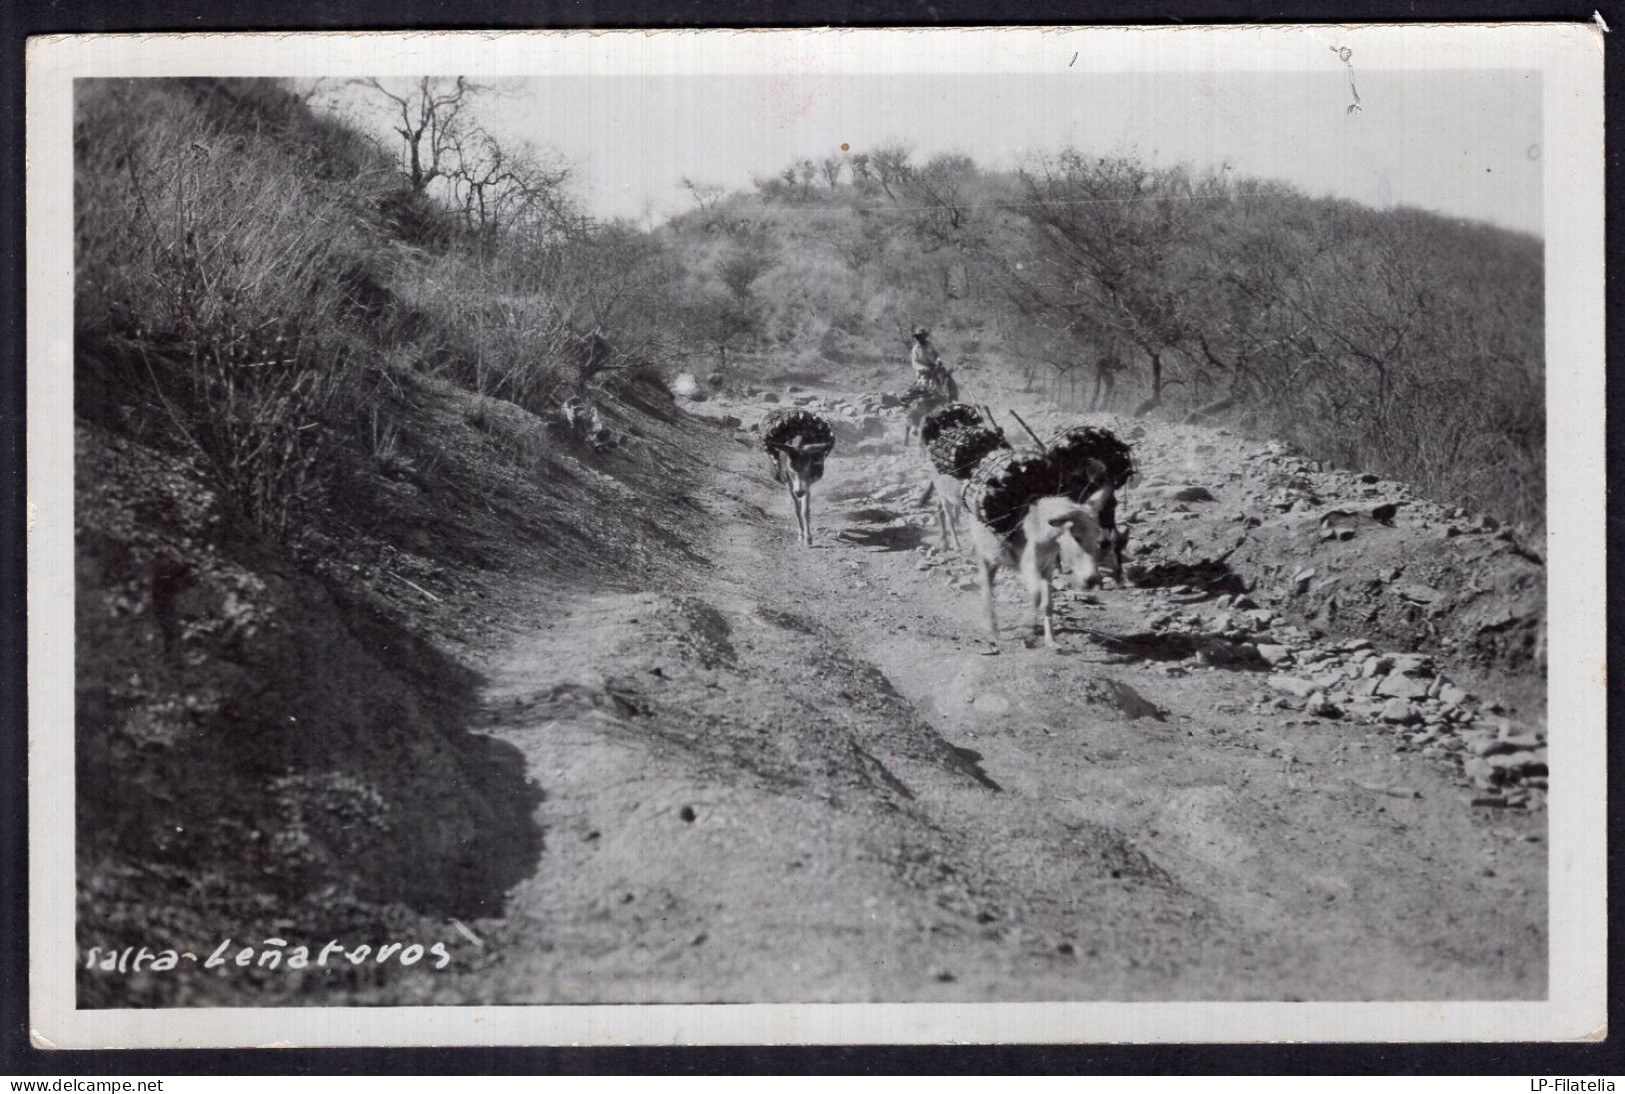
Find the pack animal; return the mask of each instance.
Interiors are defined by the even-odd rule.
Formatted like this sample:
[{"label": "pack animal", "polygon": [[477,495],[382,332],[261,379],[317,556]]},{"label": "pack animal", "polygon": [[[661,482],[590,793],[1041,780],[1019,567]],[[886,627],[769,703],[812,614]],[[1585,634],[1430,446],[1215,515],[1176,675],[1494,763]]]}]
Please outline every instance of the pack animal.
[{"label": "pack animal", "polygon": [[825,459],[833,446],[833,442],[809,441],[798,435],[777,446],[775,453],[777,471],[774,477],[787,486],[793,505],[798,528],[798,539],[807,547],[813,546],[811,507],[811,487],[823,477]]},{"label": "pack animal", "polygon": [[1029,594],[1033,615],[1033,631],[1051,649],[1059,648],[1054,636],[1052,583],[1060,573],[1067,576],[1062,581],[1084,589],[1101,585],[1101,563],[1107,535],[1100,516],[1113,499],[1114,488],[1102,465],[1094,476],[1104,484],[1081,503],[1070,497],[1057,495],[1036,498],[1029,502],[1019,524],[1003,535],[978,519],[972,519],[973,539],[979,556],[985,619],[990,637],[997,642],[998,628],[993,593],[996,574],[1003,567],[1017,568]]},{"label": "pack animal", "polygon": [[788,488],[797,521],[798,539],[806,546],[812,546],[811,488],[823,477],[825,460],[834,447],[833,428],[824,416],[810,410],[795,408],[783,408],[770,414],[764,422],[763,443],[772,465],[773,478]]},{"label": "pack animal", "polygon": [[922,504],[934,496],[934,508],[944,546],[957,553],[961,549],[960,518],[964,511],[962,484],[982,457],[992,450],[1009,447],[1002,432],[987,425],[981,410],[965,404],[950,403],[927,415],[920,426],[919,436],[931,470],[931,482],[921,500]]}]

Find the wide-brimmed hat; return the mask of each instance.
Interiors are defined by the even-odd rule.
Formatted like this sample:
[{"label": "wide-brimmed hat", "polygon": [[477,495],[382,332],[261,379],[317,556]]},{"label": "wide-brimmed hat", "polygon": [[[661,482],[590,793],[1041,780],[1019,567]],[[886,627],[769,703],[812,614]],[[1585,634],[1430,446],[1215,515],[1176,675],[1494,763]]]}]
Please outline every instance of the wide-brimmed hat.
[{"label": "wide-brimmed hat", "polygon": [[916,327],[913,331],[913,336],[919,338],[928,337],[930,332],[922,326],[920,327]]}]

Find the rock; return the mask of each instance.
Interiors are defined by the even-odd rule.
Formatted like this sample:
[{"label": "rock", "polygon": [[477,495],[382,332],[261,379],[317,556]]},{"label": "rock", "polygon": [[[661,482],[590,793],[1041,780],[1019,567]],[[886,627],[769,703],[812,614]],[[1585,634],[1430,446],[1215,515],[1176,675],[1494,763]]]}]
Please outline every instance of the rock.
[{"label": "rock", "polygon": [[1177,502],[1212,502],[1217,500],[1206,487],[1191,485],[1170,491],[1167,496],[1171,500]]},{"label": "rock", "polygon": [[1372,518],[1380,523],[1387,524],[1392,522],[1397,514],[1398,504],[1389,502],[1375,506],[1371,511]]},{"label": "rock", "polygon": [[1464,689],[1455,684],[1441,686],[1438,697],[1443,704],[1448,707],[1459,707],[1466,703],[1470,694]]},{"label": "rock", "polygon": [[1361,665],[1361,676],[1367,678],[1380,678],[1385,676],[1391,671],[1393,663],[1389,657],[1378,656],[1373,658],[1365,659]]},{"label": "rock", "polygon": [[692,373],[686,372],[680,372],[674,378],[670,386],[671,393],[679,398],[694,399],[702,398],[698,381]]},{"label": "rock", "polygon": [[1382,708],[1379,716],[1385,723],[1406,725],[1412,724],[1418,720],[1418,716],[1411,703],[1401,698],[1394,698]]},{"label": "rock", "polygon": [[780,402],[780,398],[778,394],[774,392],[762,392],[759,398],[760,402],[766,404],[775,404]]},{"label": "rock", "polygon": [[1291,660],[1293,656],[1291,649],[1284,645],[1269,643],[1256,644],[1259,655],[1263,660],[1272,665],[1279,665]]},{"label": "rock", "polygon": [[1485,760],[1491,768],[1502,773],[1502,778],[1509,781],[1529,776],[1545,776],[1549,774],[1545,755],[1540,753],[1520,751],[1489,756]]},{"label": "rock", "polygon": [[1316,717],[1331,718],[1337,718],[1343,713],[1337,706],[1330,702],[1324,692],[1318,691],[1310,696],[1305,708],[1305,712]]},{"label": "rock", "polygon": [[1390,654],[1391,671],[1408,676],[1415,676],[1420,677],[1433,675],[1434,665],[1432,658],[1422,654]]},{"label": "rock", "polygon": [[1382,678],[1375,689],[1376,695],[1408,700],[1425,698],[1428,689],[1426,683],[1413,677],[1406,676],[1396,671]]},{"label": "rock", "polygon": [[1375,484],[1380,481],[1377,475],[1370,473],[1366,473],[1359,476],[1359,481],[1364,484]]},{"label": "rock", "polygon": [[1359,679],[1349,690],[1352,695],[1363,697],[1370,697],[1375,695],[1378,679],[1373,677]]},{"label": "rock", "polygon": [[1394,591],[1404,599],[1416,603],[1427,605],[1432,605],[1444,599],[1446,594],[1433,587],[1416,583],[1406,583],[1393,586]]}]

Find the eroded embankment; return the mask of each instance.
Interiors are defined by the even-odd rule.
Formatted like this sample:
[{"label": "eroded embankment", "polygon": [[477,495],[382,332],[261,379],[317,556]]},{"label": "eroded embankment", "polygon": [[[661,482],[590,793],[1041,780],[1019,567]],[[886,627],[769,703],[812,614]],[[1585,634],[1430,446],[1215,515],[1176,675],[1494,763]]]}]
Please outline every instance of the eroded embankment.
[{"label": "eroded embankment", "polygon": [[111,419],[78,422],[76,459],[77,833],[81,953],[138,947],[207,957],[224,939],[257,950],[249,965],[201,968],[189,957],[172,970],[80,968],[80,1005],[301,1002],[331,991],[361,991],[392,976],[371,960],[261,969],[257,955],[268,937],[310,947],[439,940],[449,921],[496,914],[509,888],[534,871],[543,841],[533,813],[541,795],[517,748],[471,729],[483,701],[482,653],[534,619],[521,593],[542,572],[556,585],[656,582],[687,558],[697,533],[689,503],[672,484],[694,447],[663,394],[632,392],[607,415],[620,444],[601,452],[515,407],[408,374],[395,382],[391,411],[405,426],[386,451],[337,469],[325,505],[279,541],[255,532],[195,463]]}]

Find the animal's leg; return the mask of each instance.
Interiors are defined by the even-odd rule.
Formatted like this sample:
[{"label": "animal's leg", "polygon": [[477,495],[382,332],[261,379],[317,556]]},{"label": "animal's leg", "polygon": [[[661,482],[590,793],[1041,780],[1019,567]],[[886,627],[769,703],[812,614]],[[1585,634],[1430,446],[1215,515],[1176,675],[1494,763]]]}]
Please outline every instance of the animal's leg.
[{"label": "animal's leg", "polygon": [[961,544],[958,534],[956,516],[947,498],[942,496],[939,490],[939,520],[942,525],[945,544],[956,554],[961,551]]},{"label": "animal's leg", "polygon": [[796,522],[798,541],[805,541],[805,523],[802,508],[801,500],[796,493],[792,482],[787,488]]},{"label": "animal's leg", "polygon": [[985,619],[990,638],[996,642],[998,634],[993,592],[994,577],[998,563],[983,559],[981,563],[981,581],[984,603]]},{"label": "animal's leg", "polygon": [[805,547],[813,547],[813,530],[811,512],[811,494],[810,489],[800,498],[802,528]]},{"label": "animal's leg", "polygon": [[1036,609],[1042,620],[1042,628],[1044,643],[1049,649],[1058,649],[1059,646],[1054,636],[1053,623],[1053,596],[1050,580],[1041,576],[1038,581]]}]

